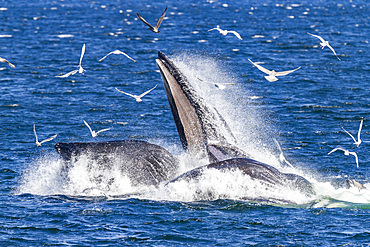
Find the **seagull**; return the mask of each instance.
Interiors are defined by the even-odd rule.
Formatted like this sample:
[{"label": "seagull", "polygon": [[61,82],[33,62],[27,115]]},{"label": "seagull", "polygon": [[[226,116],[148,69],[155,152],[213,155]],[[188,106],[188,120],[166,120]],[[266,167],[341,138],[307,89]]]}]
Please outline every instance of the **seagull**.
[{"label": "seagull", "polygon": [[158,86],[156,84],[156,86],[145,92],[139,95],[140,96],[130,94],[122,91],[116,88],[115,89],[119,92],[127,95],[132,97],[136,99],[137,102],[142,102],[142,99],[141,98],[150,92]]},{"label": "seagull", "polygon": [[340,150],[344,152],[344,155],[348,156],[350,154],[354,156],[355,156],[357,167],[358,168],[359,168],[358,159],[358,157],[356,153],[355,152],[351,152],[343,148],[339,147],[335,148],[327,154],[329,155],[334,152],[338,150]]},{"label": "seagull", "polygon": [[11,63],[7,60],[1,57],[0,58],[0,62],[6,62],[10,67],[15,68],[15,65]]},{"label": "seagull", "polygon": [[353,179],[354,180],[349,180],[351,179],[347,180],[346,181],[348,186],[350,187],[354,186],[358,188],[359,189],[366,189],[366,187],[362,184]]},{"label": "seagull", "polygon": [[279,159],[281,163],[285,163],[284,162],[290,166],[290,167],[295,168],[290,164],[292,163],[288,162],[283,154],[283,152],[278,142],[274,137],[273,139],[277,146],[280,152]]},{"label": "seagull", "polygon": [[269,75],[270,76],[265,76],[265,77],[269,82],[273,82],[278,80],[279,79],[275,77],[278,76],[283,76],[293,72],[301,68],[302,67],[295,68],[297,69],[287,71],[277,72],[275,70],[269,71],[271,70],[266,69],[260,65],[251,61],[249,58],[248,60],[261,71]]},{"label": "seagull", "polygon": [[360,147],[358,146],[362,143],[362,139],[361,141],[360,136],[362,128],[363,122],[363,118],[360,123],[358,134],[357,138],[359,139],[357,141],[352,134],[351,134],[346,130],[342,127],[342,128],[347,134],[351,136],[351,137],[354,141],[354,143],[352,143],[358,147]]},{"label": "seagull", "polygon": [[242,38],[238,32],[234,31],[222,30],[218,24],[216,28],[211,28],[213,29],[208,30],[208,32],[214,30],[218,30],[221,34],[225,36],[229,33],[231,33],[235,35],[238,39],[242,40]]},{"label": "seagull", "polygon": [[137,13],[136,14],[139,19],[144,23],[149,26],[149,29],[154,32],[157,33],[161,32],[158,30],[165,16],[167,10],[167,6],[166,8],[156,24],[154,28],[151,24],[150,24],[142,17]]},{"label": "seagull", "polygon": [[34,133],[36,140],[36,144],[37,146],[41,146],[41,144],[52,140],[57,137],[57,134],[47,139],[40,142],[39,143],[38,138],[36,132],[35,125],[34,123],[33,128]]},{"label": "seagull", "polygon": [[87,70],[83,69],[81,65],[83,57],[85,53],[85,45],[84,43],[82,49],[79,63],[78,68],[77,70],[74,70],[70,72],[60,76],[55,76],[61,78],[70,77],[68,76],[73,75],[77,73],[77,72],[83,74],[84,74],[83,72]]},{"label": "seagull", "polygon": [[324,49],[325,45],[326,46],[331,49],[331,50],[338,59],[339,60],[341,60],[337,55],[333,48],[330,46],[328,41],[326,41],[320,36],[308,33],[309,35],[319,38],[321,42],[320,44],[322,49]]},{"label": "seagull", "polygon": [[[226,85],[234,85],[237,83],[221,83],[211,82],[205,81],[208,83],[215,85],[215,87],[216,87],[222,90],[226,88]],[[203,82],[205,80],[203,80],[198,77],[197,78],[198,80]]]},{"label": "seagull", "polygon": [[97,61],[101,62],[102,61],[107,57],[112,54],[120,55],[120,54],[124,55],[128,58],[134,62],[138,62],[137,61],[133,59],[125,53],[119,50],[114,50],[116,51],[113,51],[109,53],[105,56],[99,60]]},{"label": "seagull", "polygon": [[83,121],[85,124],[89,129],[93,138],[97,137],[98,133],[105,131],[110,130],[110,128],[103,129],[96,132],[92,130],[88,123],[84,120]]}]

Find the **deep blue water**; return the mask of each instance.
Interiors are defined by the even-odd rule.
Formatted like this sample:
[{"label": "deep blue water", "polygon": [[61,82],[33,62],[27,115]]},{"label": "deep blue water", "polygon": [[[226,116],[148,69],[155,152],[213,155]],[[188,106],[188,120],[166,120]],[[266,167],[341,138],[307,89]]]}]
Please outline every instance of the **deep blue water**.
[{"label": "deep blue water", "polygon": [[[368,246],[370,242],[370,190],[348,189],[343,186],[347,178],[358,180],[369,188],[370,141],[369,46],[370,35],[369,14],[370,4],[366,1],[304,1],[297,2],[253,1],[202,1],[191,3],[182,0],[173,2],[131,1],[38,1],[0,1],[0,56],[9,60],[17,68],[11,68],[5,63],[0,64],[0,122],[0,190],[0,243],[5,246],[75,245],[218,246],[276,245],[291,246]],[[255,158],[285,171],[302,175],[314,184],[317,195],[313,199],[281,190],[280,199],[293,202],[285,203],[242,199],[251,195],[266,197],[265,191],[247,190],[238,174],[212,174],[194,189],[193,184],[161,188],[133,188],[126,177],[116,174],[117,182],[108,190],[96,189],[84,164],[77,164],[69,183],[65,183],[59,178],[60,159],[54,150],[55,143],[133,139],[142,140],[161,145],[182,159],[180,173],[203,164],[183,153],[155,59],[158,51],[164,52],[184,71],[201,95],[223,115],[243,148],[255,154]],[[264,74],[252,65],[248,59],[278,71],[302,68],[274,82],[265,81]],[[153,25],[167,5],[168,11],[157,35],[135,17],[138,12]],[[54,77],[77,68],[83,43],[87,49],[81,65],[87,72],[64,78]],[[137,95],[159,84],[141,103],[114,90],[120,89]],[[273,137],[279,141],[286,157],[295,168],[281,166]],[[330,42],[341,60],[337,59],[328,48],[321,49],[317,38],[310,36],[307,32],[319,35]],[[364,142],[357,148],[342,127],[356,136],[361,119],[364,119],[361,138]],[[32,124],[36,124],[40,141],[58,133],[57,139],[36,148]],[[238,31],[244,40],[239,40],[231,34],[224,36],[215,31],[206,32],[217,25],[224,29]],[[327,153],[339,145],[358,154],[359,164],[357,169],[354,156],[346,156],[341,152]],[[108,53],[117,49],[122,50],[139,62],[134,63],[123,56],[111,55],[102,62],[97,61]],[[112,128],[93,139],[82,120],[89,122],[94,129]],[[222,90],[207,82],[221,82],[234,83]],[[199,188],[213,192],[209,199],[196,193]],[[207,79],[201,83],[195,78]]]}]

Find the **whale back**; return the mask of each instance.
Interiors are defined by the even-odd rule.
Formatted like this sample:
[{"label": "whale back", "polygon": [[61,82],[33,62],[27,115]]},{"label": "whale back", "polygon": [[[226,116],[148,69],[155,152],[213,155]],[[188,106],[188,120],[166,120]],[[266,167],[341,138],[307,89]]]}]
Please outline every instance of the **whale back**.
[{"label": "whale back", "polygon": [[157,145],[142,141],[132,140],[124,140],[122,141],[90,142],[84,143],[57,143],[55,149],[61,156],[65,162],[66,171],[79,160],[83,158],[87,160],[92,167],[97,167],[103,172],[108,169],[118,168],[121,172],[129,177],[132,185],[156,185],[163,181],[167,181],[173,178],[178,168],[178,160],[165,149]]}]

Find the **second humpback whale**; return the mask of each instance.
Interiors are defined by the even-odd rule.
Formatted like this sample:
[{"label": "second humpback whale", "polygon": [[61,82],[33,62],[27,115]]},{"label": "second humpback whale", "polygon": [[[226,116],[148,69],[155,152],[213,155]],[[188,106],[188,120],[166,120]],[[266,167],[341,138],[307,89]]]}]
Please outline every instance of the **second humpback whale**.
[{"label": "second humpback whale", "polygon": [[119,166],[121,172],[128,176],[133,185],[158,185],[162,182],[169,184],[182,180],[196,180],[208,169],[215,169],[223,171],[234,170],[239,170],[253,180],[257,180],[268,185],[266,188],[277,186],[296,190],[307,195],[316,194],[310,182],[298,175],[283,173],[271,166],[252,159],[246,152],[238,148],[236,139],[226,122],[216,109],[209,105],[206,100],[202,99],[191,85],[185,75],[163,53],[159,52],[156,62],[161,74],[167,96],[182,146],[192,156],[209,160],[209,165],[198,167],[177,177],[179,160],[162,147],[142,141],[131,140],[83,143],[57,143],[55,148],[64,160],[66,172],[81,156],[87,156],[92,161],[90,165],[97,166],[102,170],[109,169],[113,166]]}]

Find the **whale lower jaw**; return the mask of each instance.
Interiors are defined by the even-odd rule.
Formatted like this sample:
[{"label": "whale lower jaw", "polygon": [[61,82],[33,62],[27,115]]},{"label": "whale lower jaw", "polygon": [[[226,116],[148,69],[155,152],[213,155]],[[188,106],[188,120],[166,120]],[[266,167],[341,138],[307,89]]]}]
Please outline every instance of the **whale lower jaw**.
[{"label": "whale lower jaw", "polygon": [[[230,129],[226,122],[216,109],[205,102],[197,93],[193,88],[186,77],[163,53],[159,52],[156,62],[161,74],[167,96],[180,139],[182,145],[184,149],[192,154],[202,157],[208,157],[210,162],[215,162],[225,158],[246,157],[243,151],[236,147],[236,139]],[[210,148],[209,145],[217,142],[217,148],[214,146]],[[222,149],[224,154],[227,153],[226,156],[217,151]],[[237,156],[231,154],[239,154]]]}]

